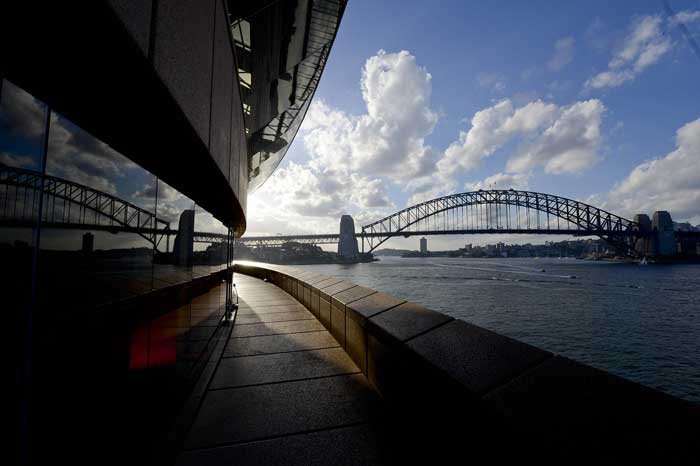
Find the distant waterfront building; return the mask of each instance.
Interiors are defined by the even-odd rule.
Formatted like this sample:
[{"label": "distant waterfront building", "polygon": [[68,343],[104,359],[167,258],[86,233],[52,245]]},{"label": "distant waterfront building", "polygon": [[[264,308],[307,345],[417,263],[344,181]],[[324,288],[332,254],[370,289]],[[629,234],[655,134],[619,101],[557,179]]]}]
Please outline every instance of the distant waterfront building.
[{"label": "distant waterfront building", "polygon": [[668,211],[656,211],[653,215],[652,226],[655,236],[655,252],[659,255],[665,256],[675,254],[677,251],[676,243],[674,233],[674,224]]},{"label": "distant waterfront building", "polygon": [[425,255],[426,254],[428,253],[427,243],[427,239],[424,237],[423,236],[420,240],[420,253]]}]

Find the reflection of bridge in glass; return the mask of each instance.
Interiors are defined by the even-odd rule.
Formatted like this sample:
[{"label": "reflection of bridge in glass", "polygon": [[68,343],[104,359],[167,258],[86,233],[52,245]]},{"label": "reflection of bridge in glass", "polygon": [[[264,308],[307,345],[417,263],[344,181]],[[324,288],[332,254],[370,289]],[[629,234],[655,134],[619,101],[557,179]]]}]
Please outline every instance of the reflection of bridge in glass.
[{"label": "reflection of bridge in glass", "polygon": [[[483,190],[449,195],[412,206],[363,227],[354,237],[362,241],[362,252],[371,252],[392,237],[440,235],[494,234],[535,234],[600,237],[625,254],[634,255],[638,253],[637,241],[653,236],[654,232],[640,224],[588,204],[554,195],[509,189],[511,190]],[[133,233],[137,234],[158,247],[162,239],[177,235],[179,230],[170,228],[170,222],[157,217],[154,213],[107,193],[74,182],[28,170],[0,165],[0,184],[5,186],[4,192],[0,193],[0,226],[21,227],[33,227],[40,209],[42,213],[42,228],[78,229]],[[237,243],[255,247],[278,247],[288,242],[319,244],[339,243],[340,234],[303,235],[252,236],[238,239]],[[193,242],[211,243],[226,240],[226,233],[194,231]],[[674,232],[676,237],[700,239],[698,232]]]},{"label": "reflection of bridge in glass", "polygon": [[[60,178],[42,174],[36,171],[7,166],[0,163],[0,186],[4,186],[0,193],[0,227],[33,228],[41,210],[41,228],[73,229],[137,234],[157,247],[164,238],[177,235],[179,230],[170,228],[170,222],[157,216],[152,212],[115,196],[81,184]],[[226,240],[226,233],[208,232],[194,232],[194,242],[214,242]]]}]

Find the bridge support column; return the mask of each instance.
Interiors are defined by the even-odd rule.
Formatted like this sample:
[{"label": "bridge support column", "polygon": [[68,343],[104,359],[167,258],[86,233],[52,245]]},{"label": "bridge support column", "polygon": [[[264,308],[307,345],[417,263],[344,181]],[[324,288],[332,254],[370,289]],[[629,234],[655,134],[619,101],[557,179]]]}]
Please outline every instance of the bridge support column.
[{"label": "bridge support column", "polygon": [[338,246],[338,255],[344,259],[350,261],[356,261],[359,259],[358,244],[355,235],[354,219],[349,215],[344,215],[341,217],[340,228],[340,236]]},{"label": "bridge support column", "polygon": [[638,223],[640,236],[635,240],[635,249],[642,257],[654,255],[654,243],[652,235],[652,222],[648,215],[644,214],[636,214],[634,218],[634,222]]}]

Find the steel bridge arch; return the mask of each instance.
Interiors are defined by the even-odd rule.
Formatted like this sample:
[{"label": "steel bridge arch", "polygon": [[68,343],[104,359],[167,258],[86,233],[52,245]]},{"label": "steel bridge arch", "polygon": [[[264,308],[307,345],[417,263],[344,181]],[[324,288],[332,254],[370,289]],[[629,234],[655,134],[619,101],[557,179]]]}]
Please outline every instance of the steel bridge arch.
[{"label": "steel bridge arch", "polygon": [[[9,211],[13,206],[7,206],[9,196],[6,192],[0,207],[0,222],[9,226],[32,226],[39,214],[37,196],[45,196],[53,201],[53,205],[45,202],[41,222],[59,228],[80,228],[118,232],[133,232],[157,246],[157,236],[171,234],[170,223],[157,217],[154,213],[112,195],[75,182],[29,170],[0,164],[0,185],[17,187],[14,203],[21,201],[22,216],[8,215]],[[63,200],[62,210],[59,214],[55,201]],[[80,208],[77,214],[71,211],[70,205],[76,205]],[[23,198],[19,199],[19,188],[23,188]],[[94,218],[88,218],[87,212],[93,212]],[[103,218],[107,223],[99,223],[99,218]]]},{"label": "steel bridge arch", "polygon": [[[576,226],[575,230],[551,228],[547,218],[547,228],[505,228],[486,228],[474,229],[480,233],[559,233],[598,236],[627,254],[635,255],[634,240],[638,237],[643,236],[637,223],[586,203],[546,193],[510,189],[506,190],[480,190],[449,195],[427,201],[414,205],[362,227],[362,247],[364,253],[366,240],[371,252],[390,238],[396,236],[407,236],[411,234],[408,229],[422,221],[446,212],[470,206],[509,206],[535,210],[565,221]],[[466,229],[454,233],[470,233]],[[445,230],[443,234],[449,234],[449,230]]]}]

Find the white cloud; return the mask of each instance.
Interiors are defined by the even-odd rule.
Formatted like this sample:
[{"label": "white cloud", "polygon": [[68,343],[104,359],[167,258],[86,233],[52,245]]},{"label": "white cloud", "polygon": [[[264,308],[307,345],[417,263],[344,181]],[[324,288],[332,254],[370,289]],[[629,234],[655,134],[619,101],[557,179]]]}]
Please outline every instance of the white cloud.
[{"label": "white cloud", "polygon": [[674,14],[669,20],[670,25],[687,24],[700,21],[700,10],[685,10]]},{"label": "white cloud", "polygon": [[409,199],[409,204],[452,192],[456,188],[455,177],[478,168],[484,158],[489,157],[510,142],[521,140],[520,148],[507,161],[506,172],[518,174],[529,172],[538,167],[543,167],[545,172],[552,174],[579,173],[590,167],[599,160],[598,150],[601,142],[600,128],[605,107],[598,99],[580,101],[565,107],[537,100],[516,108],[511,100],[505,99],[490,107],[477,111],[471,120],[471,129],[460,133],[459,140],[451,143],[437,163],[438,172],[413,180],[406,187],[415,192]]},{"label": "white cloud", "polygon": [[2,102],[0,114],[0,128],[10,132],[15,135],[39,142],[39,138],[43,133],[46,106],[41,102],[30,94],[5,79],[2,84]]},{"label": "white cloud", "polygon": [[599,160],[598,151],[601,141],[601,133],[600,128],[605,108],[601,101],[594,99],[586,101],[581,101],[567,107],[563,107],[554,123],[546,129],[530,143],[523,146],[507,163],[507,170],[513,172],[527,172],[539,166],[544,167],[545,172],[550,174],[571,173],[578,173],[592,166]]},{"label": "white cloud", "polygon": [[51,127],[47,160],[47,174],[77,182],[101,191],[117,195],[117,180],[123,177],[125,168],[134,166],[133,163],[113,150],[109,146],[93,137],[79,128],[71,124],[61,117],[53,113],[51,121]]},{"label": "white cloud", "polygon": [[23,155],[4,153],[0,153],[0,163],[8,166],[22,168],[34,168],[35,162],[35,158],[28,156],[23,156]]},{"label": "white cloud", "polygon": [[506,77],[498,73],[479,73],[476,78],[476,82],[479,87],[486,88],[495,93],[501,94],[505,91],[506,87]]},{"label": "white cloud", "polygon": [[606,25],[600,17],[596,17],[590,25],[589,25],[584,33],[584,42],[595,51],[600,52],[607,50],[609,41],[609,35],[606,31]]},{"label": "white cloud", "polygon": [[440,172],[443,176],[450,176],[460,171],[469,171],[479,166],[482,159],[491,155],[506,143],[516,136],[529,134],[549,124],[554,118],[558,110],[556,104],[548,104],[540,100],[534,101],[516,109],[508,98],[490,107],[476,112],[471,121],[472,127],[466,132],[461,132],[458,140],[450,145],[437,165]]},{"label": "white cloud", "polygon": [[183,196],[176,190],[160,180],[156,189],[155,183],[149,183],[144,185],[142,189],[138,190],[132,194],[132,198],[155,200],[157,199],[158,203],[165,202],[173,202]]},{"label": "white cloud", "polygon": [[[289,162],[287,166],[278,168],[272,176],[269,183],[265,183],[249,200],[248,211],[257,213],[255,217],[251,216],[247,234],[274,233],[322,233],[335,230],[341,215],[346,213],[373,212],[379,217],[395,207],[389,198],[382,180],[353,174],[346,178],[330,171],[323,173],[312,167]],[[301,218],[303,223],[298,223]]]},{"label": "white cloud", "polygon": [[659,15],[649,15],[637,18],[632,22],[629,32],[609,63],[607,70],[599,73],[586,81],[584,87],[590,89],[598,89],[619,86],[628,81],[633,80],[646,69],[655,64],[673,48],[673,42],[663,29],[664,23],[663,18]]},{"label": "white cloud", "polygon": [[550,69],[554,71],[559,71],[573,60],[575,40],[572,36],[567,36],[556,41],[554,45],[554,52],[547,64]]},{"label": "white cloud", "polygon": [[482,189],[512,189],[524,190],[529,187],[529,175],[520,173],[515,174],[505,173],[497,173],[480,181],[468,183],[465,185],[465,189],[471,191],[476,191]]},{"label": "white cloud", "polygon": [[407,205],[413,205],[439,197],[446,195],[455,193],[458,186],[455,180],[450,178],[443,179],[439,176],[427,176],[411,180],[408,184],[408,189],[414,193],[407,200]]},{"label": "white cloud", "polygon": [[431,149],[425,145],[425,137],[432,133],[438,118],[436,113],[430,108],[431,76],[425,69],[417,65],[414,57],[406,51],[387,53],[381,50],[376,55],[368,59],[362,71],[361,88],[367,110],[366,114],[356,117],[331,108],[322,102],[313,103],[304,130],[303,140],[312,160],[312,165],[321,170],[328,168],[339,172],[370,173],[375,176],[385,176],[396,181],[422,173],[430,169],[434,161]]},{"label": "white cloud", "polygon": [[700,219],[700,118],[687,123],[676,131],[676,148],[666,155],[638,165],[618,184],[607,195],[591,197],[595,201],[600,202],[606,207],[623,215],[631,216],[637,213],[646,213],[650,215],[657,210],[669,210],[675,220]]},{"label": "white cloud", "polygon": [[350,198],[353,203],[364,208],[377,208],[394,207],[393,203],[389,198],[382,180],[376,178],[374,179],[363,178],[352,174],[351,179],[352,192],[351,190]]}]

